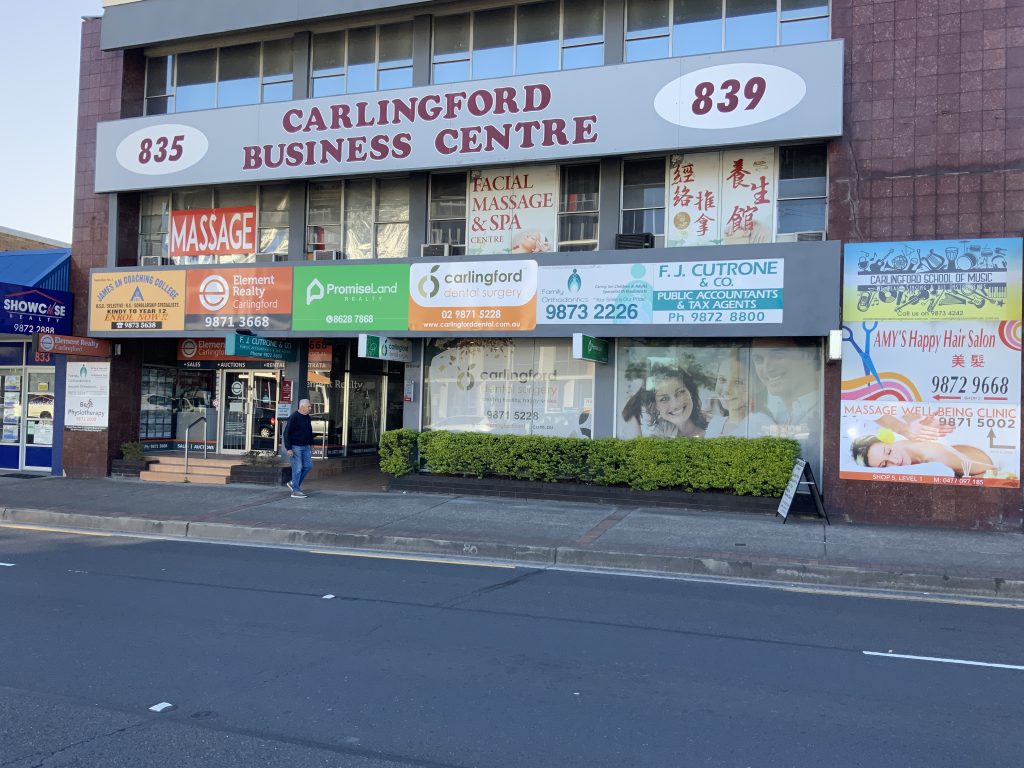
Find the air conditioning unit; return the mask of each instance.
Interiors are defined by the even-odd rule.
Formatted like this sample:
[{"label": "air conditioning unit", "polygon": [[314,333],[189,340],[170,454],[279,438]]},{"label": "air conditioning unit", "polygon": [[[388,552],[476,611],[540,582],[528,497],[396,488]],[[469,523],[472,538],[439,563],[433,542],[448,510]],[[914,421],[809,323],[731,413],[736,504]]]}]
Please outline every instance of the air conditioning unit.
[{"label": "air conditioning unit", "polygon": [[429,244],[421,244],[421,257],[448,257],[450,254],[450,244],[446,243],[433,243]]},{"label": "air conditioning unit", "polygon": [[317,261],[340,260],[344,258],[343,253],[337,250],[313,250],[313,260]]},{"label": "air conditioning unit", "polygon": [[255,262],[280,262],[287,261],[288,258],[286,254],[274,253],[259,253],[255,255]]},{"label": "air conditioning unit", "polygon": [[143,256],[141,259],[141,266],[161,266],[170,264],[170,260],[168,258],[160,256]]},{"label": "air conditioning unit", "polygon": [[784,233],[776,234],[775,242],[779,243],[798,242],[821,241],[825,241],[825,233],[822,231],[804,231],[806,232]]},{"label": "air conditioning unit", "polygon": [[615,249],[631,249],[654,248],[655,244],[655,238],[653,233],[646,233],[624,234],[620,233],[615,236]]}]

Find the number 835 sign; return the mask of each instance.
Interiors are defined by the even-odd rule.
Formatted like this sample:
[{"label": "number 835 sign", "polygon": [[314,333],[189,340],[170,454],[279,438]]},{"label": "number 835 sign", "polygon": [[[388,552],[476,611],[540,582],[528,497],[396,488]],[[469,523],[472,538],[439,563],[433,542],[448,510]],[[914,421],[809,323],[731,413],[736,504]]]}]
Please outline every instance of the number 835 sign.
[{"label": "number 835 sign", "polygon": [[807,89],[804,79],[797,73],[779,66],[757,63],[736,63],[705,68],[688,73],[674,80],[661,89],[655,99],[655,109],[662,118],[680,126],[702,129],[726,129],[743,127],[763,122],[782,115],[797,106],[805,96]]},{"label": "number 835 sign", "polygon": [[177,172],[198,163],[207,153],[209,145],[206,135],[194,127],[178,124],[160,124],[146,127],[131,134],[121,141],[116,150],[117,161],[125,169],[135,173],[150,175],[159,175]]}]

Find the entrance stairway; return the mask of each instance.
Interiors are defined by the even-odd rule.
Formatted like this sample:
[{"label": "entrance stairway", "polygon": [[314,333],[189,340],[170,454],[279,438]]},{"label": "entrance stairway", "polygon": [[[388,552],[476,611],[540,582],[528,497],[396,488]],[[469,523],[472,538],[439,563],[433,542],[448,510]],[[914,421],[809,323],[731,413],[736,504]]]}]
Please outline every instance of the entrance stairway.
[{"label": "entrance stairway", "polygon": [[230,482],[231,468],[243,463],[234,458],[204,458],[200,455],[189,455],[188,474],[185,473],[185,459],[183,455],[158,454],[146,456],[150,467],[139,474],[142,481],[170,483],[226,484]]}]

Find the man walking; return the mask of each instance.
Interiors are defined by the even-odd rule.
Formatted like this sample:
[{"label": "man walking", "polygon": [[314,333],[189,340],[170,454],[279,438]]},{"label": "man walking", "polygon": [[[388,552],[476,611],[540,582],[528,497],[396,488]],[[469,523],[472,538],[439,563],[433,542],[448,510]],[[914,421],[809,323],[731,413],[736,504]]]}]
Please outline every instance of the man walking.
[{"label": "man walking", "polygon": [[297,411],[290,416],[283,431],[283,442],[292,466],[292,478],[287,485],[291,491],[291,498],[303,499],[308,497],[301,489],[301,484],[312,468],[312,455],[311,446],[313,439],[313,431],[309,414],[311,410],[311,402],[307,399],[300,399]]}]

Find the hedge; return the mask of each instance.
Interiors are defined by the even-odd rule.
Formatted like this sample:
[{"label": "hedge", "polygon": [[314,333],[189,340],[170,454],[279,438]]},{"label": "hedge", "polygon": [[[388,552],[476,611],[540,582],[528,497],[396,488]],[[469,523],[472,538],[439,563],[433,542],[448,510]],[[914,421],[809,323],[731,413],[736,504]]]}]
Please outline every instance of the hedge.
[{"label": "hedge", "polygon": [[780,496],[788,482],[795,461],[801,449],[795,440],[768,437],[748,439],[727,437],[710,439],[678,438],[640,438],[629,440],[606,438],[592,440],[531,435],[499,435],[480,433],[433,431],[419,433],[404,429],[385,432],[380,445],[380,465],[383,472],[399,476],[416,470],[420,460],[431,473],[479,477],[489,476],[548,482],[571,481],[611,486],[625,485],[638,490],[675,489],[686,491],[720,491],[743,495]]}]

